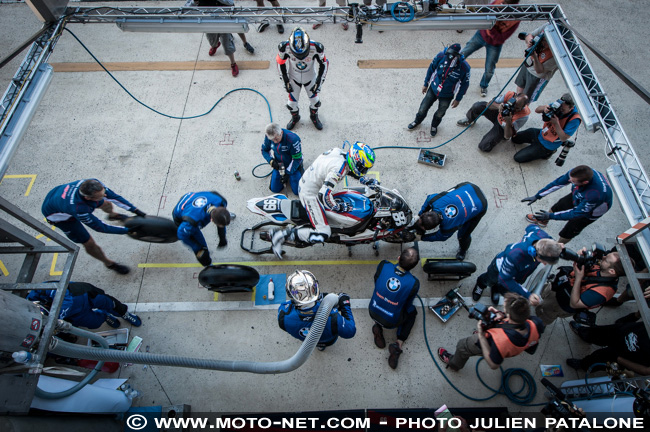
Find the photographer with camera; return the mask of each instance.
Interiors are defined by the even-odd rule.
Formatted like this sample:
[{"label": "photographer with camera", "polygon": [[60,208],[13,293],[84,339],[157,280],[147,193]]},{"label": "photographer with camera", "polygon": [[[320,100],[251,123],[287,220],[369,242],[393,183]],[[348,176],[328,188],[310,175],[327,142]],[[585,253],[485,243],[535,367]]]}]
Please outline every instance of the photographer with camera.
[{"label": "photographer with camera", "polygon": [[525,217],[528,222],[536,224],[545,229],[549,220],[567,220],[566,224],[559,234],[559,242],[565,244],[578,235],[586,227],[602,216],[611,208],[613,195],[611,187],[603,174],[585,165],[579,165],[550,183],[532,196],[524,198],[521,202],[526,202],[530,205],[542,198],[560,189],[566,185],[571,184],[571,193],[566,195],[554,204],[549,211],[541,210],[533,214],[529,214]]},{"label": "photographer with camera", "polygon": [[473,289],[472,295],[473,301],[478,301],[489,285],[491,292],[491,301],[496,306],[499,301],[499,295],[508,292],[512,292],[529,299],[533,306],[537,306],[540,300],[539,296],[526,290],[521,284],[531,275],[540,263],[549,264],[555,264],[559,259],[562,249],[562,245],[551,238],[545,231],[534,225],[529,225],[526,229],[525,234],[520,242],[511,244],[494,258],[488,267],[487,271],[479,276]]},{"label": "photographer with camera", "polygon": [[527,47],[524,54],[528,57],[515,80],[515,84],[518,86],[517,93],[522,93],[526,94],[531,102],[537,100],[547,83],[558,69],[556,61],[544,36],[545,25],[528,34],[524,33],[519,33],[518,37],[526,42]]},{"label": "photographer with camera", "polygon": [[577,254],[566,249],[560,257],[573,260],[573,268],[566,266],[560,267],[552,283],[547,284],[541,294],[542,302],[535,310],[537,316],[547,325],[553,323],[556,318],[568,317],[577,313],[598,307],[612,299],[618,288],[618,277],[624,275],[623,265],[617,252],[608,253],[601,248],[596,247],[594,252],[588,251],[584,248]]},{"label": "photographer with camera", "polygon": [[536,128],[530,128],[515,135],[512,139],[513,144],[520,144],[529,143],[530,145],[517,152],[514,156],[514,160],[519,163],[523,163],[541,159],[547,159],[576,132],[581,122],[581,118],[576,109],[574,101],[569,93],[565,93],[560,99],[548,105],[538,106],[534,112],[541,114],[544,121],[542,129]]},{"label": "photographer with camera", "polygon": [[523,94],[517,94],[511,91],[497,98],[491,106],[486,110],[487,102],[481,101],[474,103],[466,114],[466,119],[462,119],[457,122],[457,126],[466,127],[473,123],[485,110],[484,117],[493,123],[492,129],[486,134],[482,138],[478,146],[481,151],[489,152],[499,143],[503,140],[509,140],[515,135],[517,130],[520,130],[529,118],[530,110],[528,106],[528,97]]},{"label": "photographer with camera", "polygon": [[509,293],[505,295],[505,313],[499,311],[492,307],[486,309],[495,315],[494,322],[487,326],[483,321],[482,315],[473,317],[479,320],[477,324],[477,332],[471,336],[458,341],[455,354],[451,354],[444,348],[438,348],[438,355],[442,362],[455,372],[463,368],[470,357],[482,355],[491,369],[497,369],[503,362],[505,358],[514,357],[525,351],[530,354],[534,354],[537,348],[539,338],[545,327],[539,318],[530,316],[530,302],[525,298],[517,294]]}]

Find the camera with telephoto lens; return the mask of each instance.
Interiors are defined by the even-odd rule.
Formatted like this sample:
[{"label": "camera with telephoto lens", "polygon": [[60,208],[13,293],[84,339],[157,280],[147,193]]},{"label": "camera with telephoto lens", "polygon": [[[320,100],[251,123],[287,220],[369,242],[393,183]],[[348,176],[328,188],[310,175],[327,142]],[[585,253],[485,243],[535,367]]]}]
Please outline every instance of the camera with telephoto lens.
[{"label": "camera with telephoto lens", "polygon": [[514,114],[515,110],[516,97],[513,97],[503,103],[501,112],[504,117],[510,116]]},{"label": "camera with telephoto lens", "polygon": [[575,146],[575,142],[570,140],[563,143],[563,147],[561,152],[555,161],[555,164],[560,167],[563,166],[570,150],[572,148]]},{"label": "camera with telephoto lens", "polygon": [[[543,49],[541,44],[538,42],[544,37],[544,33],[541,33],[533,38],[531,42],[531,47],[526,48],[525,51],[525,56],[529,56],[532,50],[535,50],[535,52],[540,53]],[[518,38],[525,41],[525,40],[528,35],[529,34],[525,32],[521,32],[518,34]]]},{"label": "camera with telephoto lens", "polygon": [[541,413],[548,417],[559,419],[560,418],[584,418],[585,416],[583,412],[575,405],[567,399],[565,394],[547,379],[543,378],[541,382],[546,388],[550,397],[545,407],[541,411]]},{"label": "camera with telephoto lens", "polygon": [[494,326],[498,321],[497,314],[489,310],[487,306],[477,301],[474,306],[468,309],[469,317],[477,320],[481,321],[484,328],[490,328]]},{"label": "camera with telephoto lens", "polygon": [[557,100],[549,105],[549,110],[548,112],[544,112],[542,113],[542,117],[543,121],[547,122],[551,120],[554,116],[558,116],[561,105],[564,103],[562,100]]},{"label": "camera with telephoto lens", "polygon": [[589,269],[595,265],[597,261],[601,260],[604,256],[608,254],[608,250],[602,245],[598,243],[594,243],[591,250],[588,250],[580,254],[573,251],[567,248],[563,249],[560,255],[560,258],[575,262],[579,266]]}]

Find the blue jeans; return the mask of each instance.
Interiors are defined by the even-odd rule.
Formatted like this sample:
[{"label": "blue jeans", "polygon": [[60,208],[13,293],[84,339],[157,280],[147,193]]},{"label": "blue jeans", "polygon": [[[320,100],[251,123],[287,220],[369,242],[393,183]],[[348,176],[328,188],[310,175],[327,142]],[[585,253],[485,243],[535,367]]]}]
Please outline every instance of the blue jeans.
[{"label": "blue jeans", "polygon": [[434,93],[431,85],[429,87],[422,101],[414,121],[419,124],[425,119],[430,109],[436,100],[439,100],[438,108],[434,114],[431,125],[433,127],[438,127],[442,120],[453,98],[452,97],[446,98],[439,98]]},{"label": "blue jeans", "polygon": [[480,88],[488,88],[490,82],[494,74],[496,66],[500,56],[502,45],[490,45],[484,40],[479,31],[478,30],[461,51],[461,54],[465,56],[466,58],[479,49],[485,47],[486,51],[485,71],[480,82]]}]

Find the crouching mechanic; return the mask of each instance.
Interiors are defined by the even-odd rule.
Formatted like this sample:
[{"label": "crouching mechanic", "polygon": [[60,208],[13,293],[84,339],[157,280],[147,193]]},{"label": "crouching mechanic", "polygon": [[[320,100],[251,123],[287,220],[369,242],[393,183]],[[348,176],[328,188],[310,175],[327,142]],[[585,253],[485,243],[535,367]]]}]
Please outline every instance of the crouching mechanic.
[{"label": "crouching mechanic", "polygon": [[579,165],[550,183],[532,196],[524,198],[521,202],[528,202],[529,205],[571,183],[571,192],[560,199],[551,207],[549,211],[541,210],[536,213],[526,215],[526,220],[531,223],[535,223],[543,228],[547,226],[549,220],[563,220],[567,222],[559,234],[559,242],[566,244],[580,233],[586,227],[594,222],[608,211],[612,205],[613,194],[611,186],[603,174],[585,165]]},{"label": "crouching mechanic", "polygon": [[372,328],[375,345],[382,350],[386,345],[383,333],[383,328],[392,329],[397,327],[397,341],[389,346],[390,355],[388,361],[390,367],[395,370],[398,365],[398,359],[402,352],[402,346],[410,334],[417,316],[417,310],[413,305],[413,301],[419,290],[419,280],[411,274],[410,270],[416,266],[419,260],[418,251],[414,248],[407,248],[399,255],[397,265],[385,260],[381,261],[374,276],[375,282],[375,288],[369,306],[369,314],[375,322]]},{"label": "crouching mechanic", "polygon": [[139,216],[143,217],[147,215],[128,201],[108,188],[97,179],[86,179],[58,186],[50,191],[43,202],[41,210],[48,223],[60,229],[73,242],[82,244],[87,253],[94,258],[101,261],[109,269],[123,275],[128,274],[130,270],[126,265],[120,264],[108,258],[83,225],[85,225],[98,232],[113,234],[126,234],[130,231],[125,227],[106,224],[91,213],[98,208],[109,214],[109,220],[124,220],[127,216],[115,212],[112,203]]},{"label": "crouching mechanic", "polygon": [[488,267],[487,271],[478,277],[472,295],[474,301],[479,301],[486,288],[490,285],[491,293],[491,300],[494,305],[498,304],[500,294],[507,292],[513,292],[530,300],[532,306],[537,306],[540,301],[539,296],[528,291],[521,285],[534,271],[540,263],[547,264],[556,264],[564,246],[551,239],[549,235],[538,227],[531,224],[526,229],[525,234],[520,242],[508,245],[505,250],[498,254]]},{"label": "crouching mechanic", "polygon": [[[66,321],[77,327],[84,327],[90,329],[97,329],[105,322],[114,329],[120,327],[119,317],[138,328],[142,323],[137,315],[128,312],[128,307],[115,298],[107,294],[101,289],[89,283],[70,281],[68,285],[62,304],[58,318]],[[55,288],[51,290],[33,290],[26,296],[29,301],[38,301],[49,310],[57,291]]]},{"label": "crouching mechanic", "polygon": [[451,370],[458,371],[463,368],[470,357],[481,355],[491,369],[497,369],[503,363],[504,359],[516,356],[525,351],[530,354],[534,354],[537,348],[539,339],[545,327],[539,318],[530,316],[530,304],[528,300],[521,296],[509,292],[504,299],[505,314],[492,307],[487,308],[498,316],[496,323],[487,329],[481,320],[477,321],[477,331],[471,336],[457,342],[456,351],[453,355],[443,348],[438,348],[438,356]]},{"label": "crouching mechanic", "polygon": [[[347,175],[359,180],[361,184],[369,186],[379,185],[377,180],[363,177],[374,164],[375,156],[374,151],[366,144],[359,142],[355,142],[348,151],[336,147],[320,155],[304,173],[300,181],[299,192],[299,198],[309,217],[312,227],[291,228],[272,231],[272,248],[278,258],[282,260],[282,244],[287,240],[299,240],[308,243],[324,243],[331,234],[328,218],[338,221],[344,225],[352,225],[358,222],[347,213],[351,210],[346,203],[336,201],[333,191],[340,180]],[[352,222],[345,224],[348,219]]]},{"label": "crouching mechanic", "polygon": [[301,87],[305,87],[310,103],[310,120],[319,131],[324,128],[318,117],[318,109],[321,105],[318,94],[327,74],[329,63],[324,53],[324,47],[320,42],[311,41],[308,34],[302,28],[298,27],[293,30],[288,41],[281,42],[278,49],[279,51],[276,60],[279,73],[288,94],[288,101],[287,105],[292,117],[286,128],[291,131],[300,120],[299,109],[299,100]]},{"label": "crouching mechanic", "polygon": [[266,128],[264,142],[261,149],[263,158],[271,165],[273,169],[269,188],[272,192],[277,193],[282,192],[287,178],[294,194],[298,195],[299,182],[303,172],[304,172],[300,138],[297,134],[281,128],[277,123],[270,123]]},{"label": "crouching mechanic", "polygon": [[[618,252],[610,252],[601,259],[599,264],[594,265],[588,269],[574,262],[573,269],[565,266],[560,268],[552,283],[546,285],[542,293],[542,303],[535,310],[537,316],[547,325],[553,323],[556,318],[568,317],[576,313],[601,306],[612,299],[618,288],[618,277],[624,275],[624,270]],[[586,248],[579,252],[584,255]]]},{"label": "crouching mechanic", "polygon": [[218,248],[227,246],[226,227],[235,216],[227,210],[227,200],[216,191],[210,192],[189,192],[182,197],[172,212],[173,220],[178,227],[177,237],[193,251],[198,261],[205,267],[212,263],[207,244],[201,230],[212,221],[216,225],[219,239]]},{"label": "crouching mechanic", "polygon": [[[289,300],[281,304],[278,313],[278,324],[280,328],[299,340],[304,341],[307,336],[325,293],[321,296],[317,280],[311,272],[304,270],[298,270],[287,277],[286,286],[286,293]],[[336,342],[339,336],[347,340],[355,336],[356,330],[355,322],[350,305],[350,297],[346,294],[340,292],[339,297],[338,308],[333,308],[317,345],[318,349],[322,351]]]},{"label": "crouching mechanic", "polygon": [[[421,236],[421,241],[444,241],[451,237],[454,233],[458,231],[459,248],[456,255],[456,259],[463,261],[471,243],[471,234],[487,211],[488,205],[486,198],[478,186],[468,182],[459,184],[445,192],[428,195],[419,213],[420,217],[414,225],[415,229]],[[426,231],[436,228],[440,228],[435,232],[426,235]]]}]

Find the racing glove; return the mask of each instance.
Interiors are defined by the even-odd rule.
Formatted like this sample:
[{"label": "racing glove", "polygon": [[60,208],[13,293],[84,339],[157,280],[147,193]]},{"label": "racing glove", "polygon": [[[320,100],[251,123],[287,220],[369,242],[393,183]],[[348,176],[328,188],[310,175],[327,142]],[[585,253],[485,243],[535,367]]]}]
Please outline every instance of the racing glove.
[{"label": "racing glove", "polygon": [[293,92],[293,88],[290,81],[286,81],[285,84],[285,89],[287,93],[291,93]]},{"label": "racing glove", "polygon": [[545,221],[549,220],[552,213],[544,210],[541,210],[535,213],[535,219],[539,221]]},{"label": "racing glove", "polygon": [[320,83],[316,83],[311,87],[310,92],[315,93],[319,93],[320,91]]},{"label": "racing glove", "polygon": [[339,309],[343,309],[344,306],[350,306],[350,297],[348,294],[344,293],[339,293],[338,296],[339,297],[338,301],[338,305]]},{"label": "racing glove", "polygon": [[359,180],[359,182],[363,185],[367,186],[371,188],[374,187],[379,186],[380,182],[373,178],[367,178],[369,177],[362,176]]},{"label": "racing glove", "polygon": [[345,202],[339,201],[338,200],[336,204],[332,209],[333,211],[337,213],[346,213],[352,210],[353,206]]},{"label": "racing glove", "polygon": [[528,202],[529,207],[531,205],[538,200],[539,200],[539,197],[536,195],[528,197],[526,197],[520,201],[522,202]]},{"label": "racing glove", "polygon": [[210,265],[212,261],[209,252],[207,248],[203,248],[196,253],[196,257],[200,264],[204,266],[206,266]]},{"label": "racing glove", "polygon": [[279,165],[278,162],[274,159],[270,159],[272,160],[268,163],[272,166],[273,169],[277,170],[279,169]]}]

